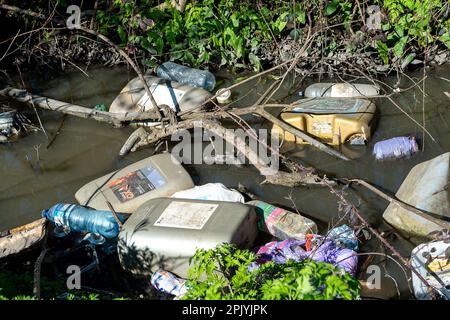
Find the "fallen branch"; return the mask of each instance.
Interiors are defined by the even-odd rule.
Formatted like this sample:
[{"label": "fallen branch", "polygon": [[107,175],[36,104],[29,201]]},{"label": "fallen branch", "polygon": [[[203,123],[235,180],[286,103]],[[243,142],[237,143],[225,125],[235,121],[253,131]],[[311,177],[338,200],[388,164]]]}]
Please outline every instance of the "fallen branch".
[{"label": "fallen branch", "polygon": [[286,123],[282,121],[268,112],[263,108],[259,108],[254,112],[282,128],[283,130],[287,131],[300,138],[306,141],[316,148],[342,160],[349,161],[351,160],[341,153],[330,147],[322,143],[316,139]]},{"label": "fallen branch", "polygon": [[130,151],[133,152],[144,146],[151,144],[182,131],[200,127],[205,129],[213,133],[235,147],[237,151],[243,155],[265,178],[263,183],[293,187],[303,185],[323,185],[317,180],[317,176],[312,168],[304,168],[295,172],[290,172],[280,171],[274,172],[271,168],[264,164],[256,152],[247,146],[245,140],[225,128],[220,124],[208,118],[203,119],[191,119],[180,122],[176,125],[172,125],[161,129],[148,129],[148,131],[143,128],[139,128],[132,133],[121,149],[120,153],[121,157]]},{"label": "fallen branch", "polygon": [[24,90],[8,87],[0,90],[0,96],[10,97],[17,101],[21,102],[41,108],[56,111],[75,116],[88,119],[94,119],[98,121],[104,122],[120,126],[121,124],[137,121],[142,121],[151,120],[158,121],[160,116],[150,111],[146,112],[124,113],[114,113],[103,111],[93,109],[73,104],[68,103],[54,99],[31,94]]}]

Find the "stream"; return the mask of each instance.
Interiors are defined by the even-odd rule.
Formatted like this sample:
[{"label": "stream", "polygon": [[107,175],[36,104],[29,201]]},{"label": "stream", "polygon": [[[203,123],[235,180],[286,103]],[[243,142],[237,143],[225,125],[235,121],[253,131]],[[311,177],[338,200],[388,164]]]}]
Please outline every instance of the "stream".
[{"label": "stream", "polygon": [[[118,156],[120,148],[134,128],[113,128],[109,125],[90,120],[67,116],[56,140],[47,148],[49,142],[43,132],[35,131],[14,142],[0,145],[1,176],[0,197],[0,231],[28,223],[40,217],[40,212],[58,202],[77,203],[73,195],[81,186],[98,177],[152,155],[153,149],[149,147],[122,157]],[[395,97],[396,101],[420,124],[425,117],[425,126],[437,142],[432,141],[422,130],[386,99],[377,99],[376,104],[379,112],[377,125],[367,146],[343,146],[342,152],[355,160],[348,162],[338,160],[310,146],[285,143],[282,148],[285,155],[330,176],[363,179],[391,194],[395,193],[412,167],[417,164],[435,157],[450,150],[450,138],[449,129],[450,119],[449,100],[443,91],[450,91],[449,64],[428,70],[425,84],[424,115],[421,85]],[[342,215],[338,211],[336,199],[325,187],[303,187],[291,188],[259,184],[264,180],[252,166],[212,165],[185,165],[197,185],[218,181],[229,187],[237,187],[239,182],[264,201],[289,208],[295,208],[317,222],[322,233]],[[85,106],[104,104],[108,106],[133,75],[125,66],[110,68],[92,68],[87,70],[88,77],[78,70],[62,73],[22,73],[29,92]],[[373,145],[378,141],[401,135],[415,135],[422,150],[411,158],[377,163],[372,155]],[[383,276],[381,289],[370,292],[370,297],[407,299],[411,296],[405,276],[399,266],[390,260],[376,256],[372,262],[381,266]],[[382,213],[389,203],[361,187],[353,186],[346,190],[350,199],[374,227],[388,234],[394,230],[382,220]],[[234,106],[248,106],[255,102],[273,80],[249,82],[233,91]],[[63,115],[52,111],[38,110],[40,117],[49,136],[54,135],[63,119]],[[279,101],[292,101],[298,99],[298,87],[293,78],[288,78],[275,98]],[[388,238],[404,257],[409,257],[415,245],[412,240],[397,234]],[[32,109],[3,98],[2,104],[18,107],[36,125],[37,120]],[[383,252],[376,240],[370,239],[361,246],[360,252]],[[222,72],[216,75],[222,87],[230,85],[239,77]],[[393,87],[398,79],[394,76],[379,80]],[[423,70],[407,73],[417,82],[423,75]],[[400,87],[405,88],[413,84],[407,79],[402,77]],[[268,122],[256,123],[255,128],[269,128]],[[15,75],[16,87],[20,87],[20,79]],[[367,279],[368,275],[361,275],[360,279]]]}]

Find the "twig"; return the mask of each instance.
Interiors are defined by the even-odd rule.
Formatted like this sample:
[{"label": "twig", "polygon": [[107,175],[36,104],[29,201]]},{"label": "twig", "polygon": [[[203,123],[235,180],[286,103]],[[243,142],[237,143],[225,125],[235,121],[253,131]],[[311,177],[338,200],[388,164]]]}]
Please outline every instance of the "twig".
[{"label": "twig", "polygon": [[40,278],[41,272],[42,263],[45,256],[48,250],[47,246],[48,230],[48,221],[46,221],[44,225],[45,235],[42,244],[42,248],[41,252],[36,261],[34,267],[34,281],[33,294],[35,295],[36,299],[40,300],[41,298]]},{"label": "twig", "polygon": [[122,223],[118,217],[117,213],[116,212],[111,203],[107,200],[106,201],[106,202],[108,206],[111,211],[111,212],[119,227],[120,228],[122,228]]},{"label": "twig", "polygon": [[392,203],[392,202],[400,206],[405,209],[414,213],[422,218],[434,223],[447,230],[450,230],[450,225],[440,220],[433,217],[427,212],[411,205],[400,200],[396,198],[392,197],[365,181],[360,179],[351,179],[350,182],[355,182],[361,185],[375,193],[389,202]]},{"label": "twig", "polygon": [[47,143],[46,149],[49,149],[50,147],[56,139],[58,135],[59,135],[62,128],[64,124],[67,114],[64,114],[60,123],[54,135],[48,144]]},{"label": "twig", "polygon": [[[47,139],[48,141],[49,139],[49,137],[44,127],[33,101],[31,99],[31,104],[34,110],[41,128]],[[26,87],[19,67],[17,63],[17,67],[22,84],[24,90],[26,90]]]}]

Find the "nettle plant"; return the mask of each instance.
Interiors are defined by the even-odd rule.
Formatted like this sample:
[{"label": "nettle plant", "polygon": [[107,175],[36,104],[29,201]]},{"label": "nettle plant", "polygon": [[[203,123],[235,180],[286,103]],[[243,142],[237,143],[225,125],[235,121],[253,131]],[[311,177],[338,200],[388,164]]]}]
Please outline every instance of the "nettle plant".
[{"label": "nettle plant", "polygon": [[182,297],[186,300],[194,300],[198,299],[213,300],[281,300],[285,299],[298,300],[323,300],[344,299],[348,300],[360,298],[360,289],[358,280],[347,273],[327,263],[306,260],[301,262],[289,261],[284,264],[269,262],[261,265],[259,269],[248,272],[248,266],[257,260],[257,256],[249,250],[240,250],[229,244],[221,244],[214,249],[208,250],[198,250],[191,260],[191,265],[188,278],[188,293]]}]

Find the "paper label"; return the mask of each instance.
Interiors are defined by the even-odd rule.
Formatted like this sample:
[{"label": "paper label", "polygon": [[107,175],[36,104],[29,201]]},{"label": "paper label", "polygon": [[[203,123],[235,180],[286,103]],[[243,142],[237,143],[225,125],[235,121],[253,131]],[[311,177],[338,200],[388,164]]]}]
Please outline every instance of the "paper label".
[{"label": "paper label", "polygon": [[330,134],[332,131],[332,127],[331,122],[314,122],[312,125],[312,130],[315,134],[326,133]]},{"label": "paper label", "polygon": [[[159,105],[167,105],[175,111],[179,111],[179,103],[185,94],[186,92],[169,86],[155,83],[153,83],[149,88],[158,106]],[[151,102],[146,91],[138,102],[138,106],[143,107],[145,111],[150,110],[151,108]]]},{"label": "paper label", "polygon": [[154,226],[164,227],[179,228],[201,230],[218,207],[218,204],[183,202],[179,201],[175,201],[170,203],[154,224]]},{"label": "paper label", "polygon": [[117,198],[121,203],[127,202],[148,192],[161,187],[165,185],[166,181],[158,170],[150,166],[148,166],[135,171],[131,172],[124,176],[115,180],[111,181],[108,186]]}]

